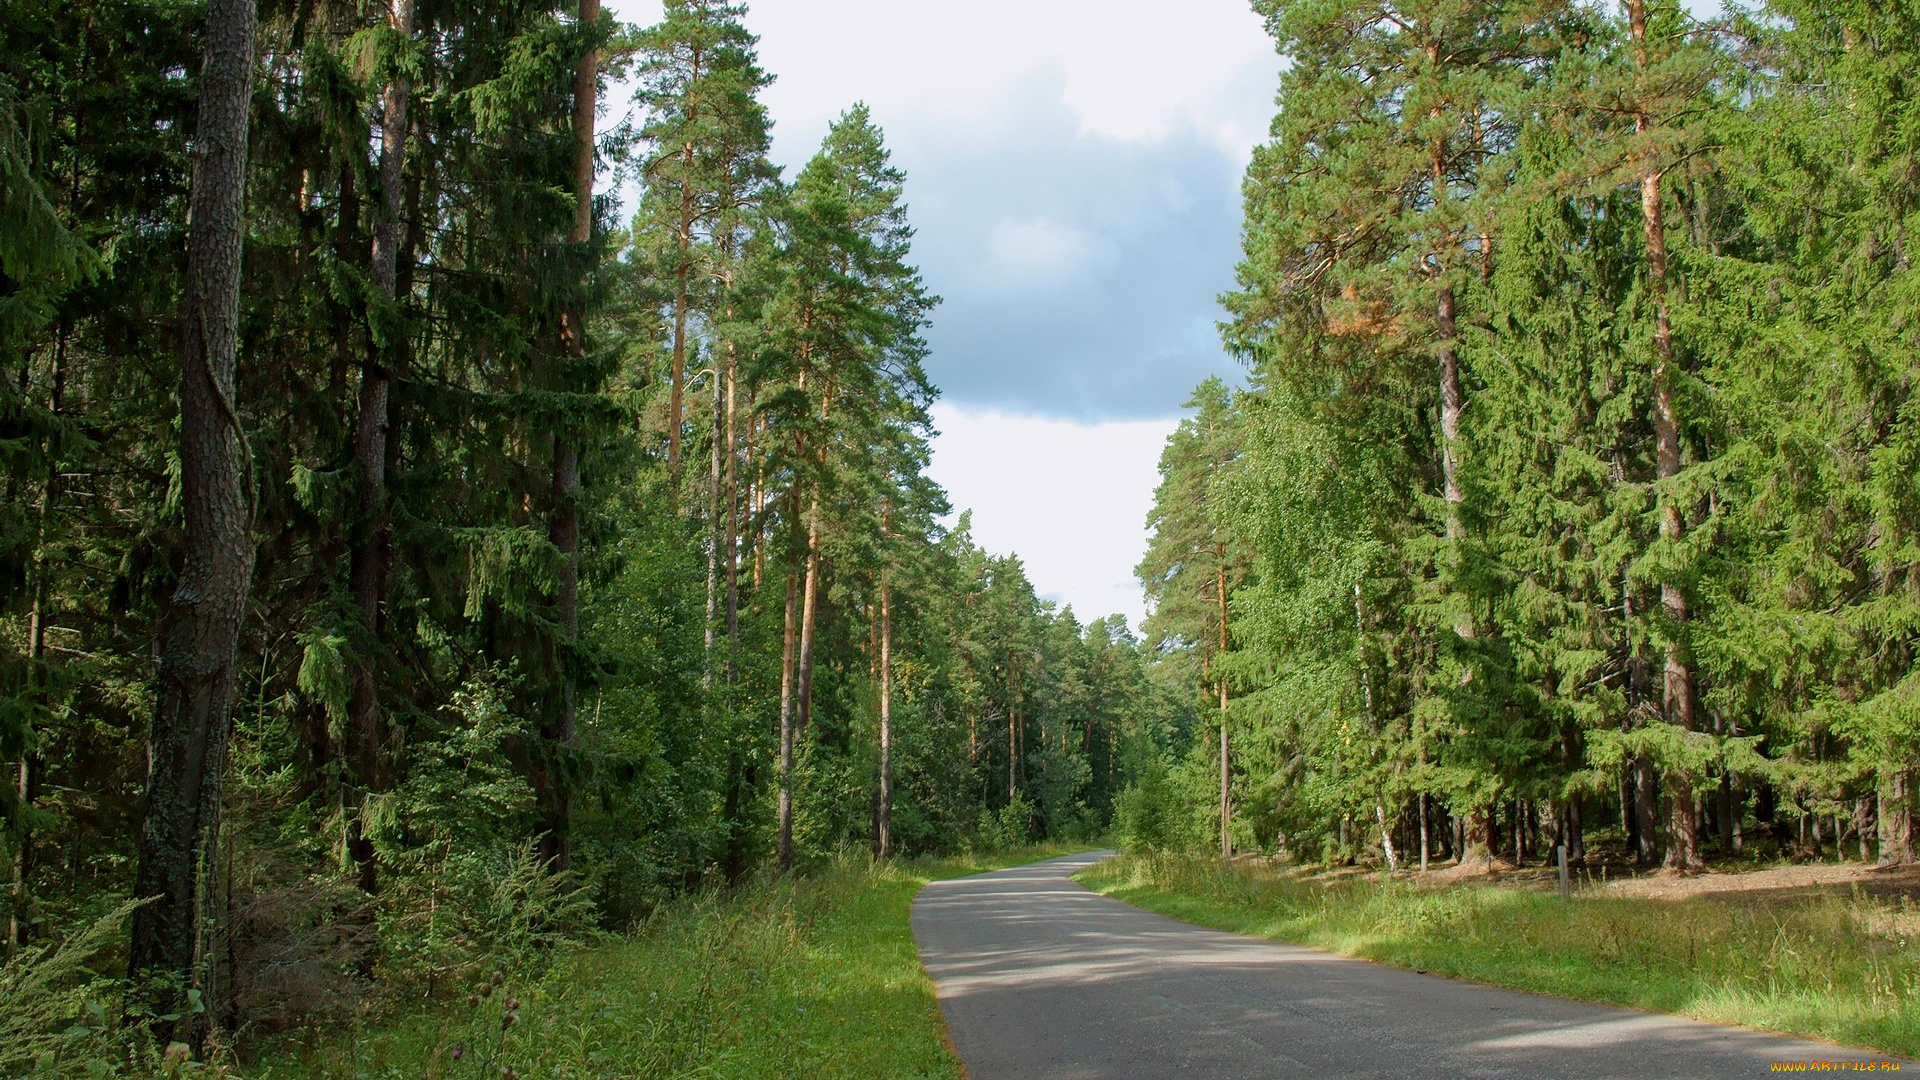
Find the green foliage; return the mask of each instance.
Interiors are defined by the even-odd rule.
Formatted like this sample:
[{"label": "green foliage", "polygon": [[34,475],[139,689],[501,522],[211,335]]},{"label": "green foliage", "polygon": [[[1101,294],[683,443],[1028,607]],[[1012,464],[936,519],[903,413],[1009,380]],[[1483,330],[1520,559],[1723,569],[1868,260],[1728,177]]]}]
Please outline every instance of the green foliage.
[{"label": "green foliage", "polygon": [[[1673,2],[1634,3],[1618,14],[1577,6],[1434,2],[1385,9],[1337,2],[1257,4],[1285,56],[1277,120],[1247,170],[1245,250],[1223,337],[1252,369],[1245,391],[1202,384],[1166,453],[1143,580],[1157,597],[1155,634],[1166,676],[1231,685],[1240,803],[1229,828],[1300,855],[1360,856],[1379,817],[1404,855],[1423,842],[1455,858],[1536,856],[1560,836],[1582,855],[1582,828],[1617,825],[1639,859],[1694,860],[1703,818],[1713,852],[1731,857],[1756,834],[1843,832],[1892,862],[1912,859],[1913,699],[1911,373],[1913,150],[1909,6],[1836,10],[1788,2],[1705,26]],[[1251,559],[1230,598],[1231,651],[1217,664],[1191,579],[1205,537]],[[1178,801],[1196,815],[1211,797],[1191,748],[1182,748]]]},{"label": "green foliage", "polygon": [[1036,809],[1023,792],[1015,792],[1011,799],[997,810],[982,809],[973,833],[971,848],[977,851],[992,852],[1024,847],[1033,841],[1037,822]]},{"label": "green foliage", "polygon": [[1115,798],[1113,832],[1124,848],[1132,852],[1169,850],[1184,846],[1179,823],[1187,808],[1175,798],[1164,769],[1152,769],[1144,772]]},{"label": "green foliage", "polygon": [[909,921],[911,899],[929,879],[972,874],[1064,851],[1027,849],[972,859],[875,864],[863,857],[833,860],[806,877],[754,877],[735,888],[695,890],[659,907],[629,938],[566,952],[540,977],[484,972],[458,986],[454,1002],[425,1005],[409,1001],[406,1011],[362,1030],[328,1038],[314,1055],[279,1047],[261,1063],[264,1075],[329,1078],[433,1075],[497,1079],[505,1068],[525,1077],[677,1077],[703,1072],[738,1077],[957,1077],[961,1068],[948,1051],[931,982],[920,967]]},{"label": "green foliage", "polygon": [[7,1075],[42,1077],[137,1075],[144,1063],[140,1051],[127,1051],[120,1026],[119,983],[96,972],[103,956],[113,954],[135,904],[128,903],[64,941],[27,947],[9,955],[0,967],[0,1067]]},{"label": "green foliage", "polygon": [[405,780],[394,790],[367,800],[365,831],[391,874],[379,907],[383,961],[394,978],[432,984],[471,977],[489,965],[533,965],[557,946],[591,929],[595,918],[588,888],[573,875],[550,865],[532,839],[535,795],[513,757],[530,742],[530,726],[508,709],[508,685],[493,675],[455,692],[438,731],[415,742]]}]

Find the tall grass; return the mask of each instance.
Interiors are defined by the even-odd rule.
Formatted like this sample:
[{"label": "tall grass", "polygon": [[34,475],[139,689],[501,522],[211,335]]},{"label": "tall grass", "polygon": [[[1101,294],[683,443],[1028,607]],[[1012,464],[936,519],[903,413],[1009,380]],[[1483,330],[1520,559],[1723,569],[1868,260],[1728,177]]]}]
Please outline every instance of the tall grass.
[{"label": "tall grass", "polygon": [[1909,900],[1879,901],[1860,894],[1784,899],[1662,899],[1615,897],[1585,890],[1565,904],[1554,894],[1488,884],[1431,889],[1404,882],[1323,881],[1254,866],[1172,853],[1117,857],[1078,875],[1094,890],[1182,920],[1335,951],[1410,969],[1496,985],[1791,1033],[1906,1056],[1920,1055],[1920,912]]},{"label": "tall grass", "polygon": [[1046,848],[952,860],[873,864],[861,857],[848,857],[803,877],[767,877],[732,889],[687,896],[663,908],[634,932],[561,957],[536,979],[505,970],[479,977],[451,1002],[420,1004],[304,1047],[286,1045],[245,1072],[256,1077],[373,1080],[585,1080],[589,1078],[961,1078],[961,1068],[949,1051],[933,987],[919,964],[908,920],[913,897],[927,881],[993,869],[1067,850]]}]

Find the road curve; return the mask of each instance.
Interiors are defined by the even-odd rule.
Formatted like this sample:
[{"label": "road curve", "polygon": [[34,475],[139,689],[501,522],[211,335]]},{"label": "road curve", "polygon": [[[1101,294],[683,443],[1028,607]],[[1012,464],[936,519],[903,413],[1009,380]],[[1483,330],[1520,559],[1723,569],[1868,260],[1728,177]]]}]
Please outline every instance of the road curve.
[{"label": "road curve", "polygon": [[1732,1078],[1765,1075],[1773,1062],[1891,1062],[1880,1055],[1747,1030],[1462,983],[1170,920],[1086,891],[1067,876],[1111,853],[1072,856],[925,886],[912,907],[912,928],[969,1080],[1055,1080],[1276,1077],[1589,1078]]}]

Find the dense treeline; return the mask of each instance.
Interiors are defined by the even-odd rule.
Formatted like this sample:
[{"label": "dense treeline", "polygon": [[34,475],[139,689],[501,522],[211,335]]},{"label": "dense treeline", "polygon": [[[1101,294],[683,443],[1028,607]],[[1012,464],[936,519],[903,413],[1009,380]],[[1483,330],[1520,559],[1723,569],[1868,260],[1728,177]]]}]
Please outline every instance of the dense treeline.
[{"label": "dense treeline", "polygon": [[[537,945],[592,920],[619,927],[673,891],[856,848],[884,856],[1102,831],[1117,793],[1185,727],[1186,703],[1151,679],[1144,652],[1117,617],[1087,624],[1037,598],[1018,560],[981,551],[925,473],[930,431],[922,333],[936,304],[911,264],[904,184],[867,109],[853,105],[791,180],[769,162],[763,73],[740,6],[672,0],[654,28],[619,27],[592,0],[381,4],[6,0],[0,75],[0,337],[8,368],[0,396],[0,753],[14,768],[1,800],[13,947],[55,941],[138,895],[130,1005],[235,1039],[345,1010],[370,979],[446,994],[493,951]],[[632,75],[635,124],[596,131],[610,81]],[[638,181],[631,222],[618,223],[607,177]]]},{"label": "dense treeline", "polygon": [[[1225,731],[1197,745],[1165,828],[1317,858],[1525,860],[1606,838],[1610,855],[1686,869],[1746,850],[1912,861],[1913,773],[1920,764],[1920,505],[1915,288],[1908,224],[1920,223],[1919,10],[1909,3],[1775,3],[1705,23],[1668,0],[1583,3],[1259,1],[1287,67],[1272,133],[1246,175],[1245,255],[1223,334],[1252,371],[1245,391],[1207,384],[1163,458],[1152,551],[1140,571],[1157,604],[1153,637],[1222,712]],[[1230,817],[1215,816],[1205,772],[1217,767]]]}]

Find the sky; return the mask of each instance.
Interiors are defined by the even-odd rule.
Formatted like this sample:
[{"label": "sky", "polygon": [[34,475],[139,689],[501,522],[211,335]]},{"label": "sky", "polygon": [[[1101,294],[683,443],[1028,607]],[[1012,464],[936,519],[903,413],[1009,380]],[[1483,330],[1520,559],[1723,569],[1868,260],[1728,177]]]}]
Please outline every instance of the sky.
[{"label": "sky", "polygon": [[[1236,379],[1240,371],[1217,342],[1218,294],[1232,287],[1239,246],[1241,174],[1271,120],[1280,62],[1247,0],[757,0],[744,21],[760,39],[760,65],[778,79],[762,96],[775,122],[773,156],[792,176],[812,154],[832,121],[854,101],[866,101],[906,179],[914,258],[930,291],[942,297],[928,334],[928,374],[940,389],[931,473],[958,510],[972,508],[975,541],[995,553],[1017,552],[1041,596],[1072,607],[1082,622],[1118,611],[1138,628],[1146,609],[1132,572],[1143,552],[1159,453],[1194,385],[1213,373]],[[628,22],[657,22],[659,0],[613,0],[609,9]],[[615,119],[628,107],[618,95],[607,103]]]}]

